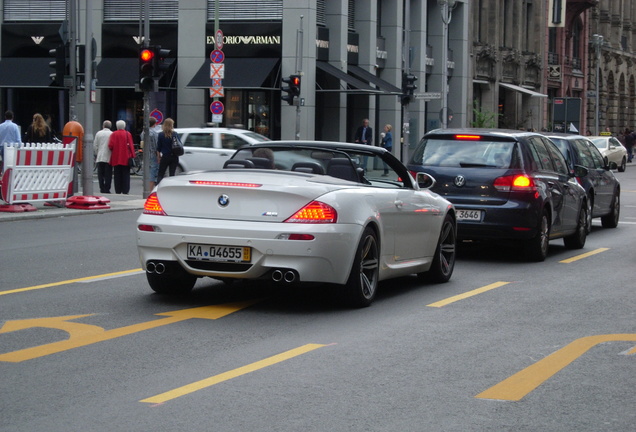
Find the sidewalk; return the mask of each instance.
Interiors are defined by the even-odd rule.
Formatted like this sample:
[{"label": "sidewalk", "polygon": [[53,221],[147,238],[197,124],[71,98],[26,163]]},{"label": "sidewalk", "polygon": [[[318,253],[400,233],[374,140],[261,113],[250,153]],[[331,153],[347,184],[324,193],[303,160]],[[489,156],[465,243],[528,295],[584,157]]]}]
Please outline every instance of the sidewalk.
[{"label": "sidewalk", "polygon": [[[143,188],[141,176],[131,176],[131,187],[130,194],[126,195],[120,194],[100,194],[96,178],[95,176],[93,187],[93,196],[103,197],[109,199],[109,209],[78,209],[60,208],[53,206],[48,206],[41,202],[29,203],[38,209],[35,211],[21,212],[17,213],[0,211],[0,222],[59,217],[88,214],[98,214],[116,211],[125,211],[139,209],[143,208],[145,201],[143,197]],[[81,186],[79,190],[75,195],[80,197],[82,194]],[[4,201],[0,200],[0,204],[6,204]]]}]

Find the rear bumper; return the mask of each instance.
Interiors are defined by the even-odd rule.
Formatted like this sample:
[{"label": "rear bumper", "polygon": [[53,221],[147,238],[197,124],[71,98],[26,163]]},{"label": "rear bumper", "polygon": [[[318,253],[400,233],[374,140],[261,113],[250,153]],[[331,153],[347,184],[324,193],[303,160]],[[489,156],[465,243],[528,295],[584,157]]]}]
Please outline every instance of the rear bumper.
[{"label": "rear bumper", "polygon": [[[295,224],[223,221],[184,218],[174,219],[164,216],[141,215],[136,222],[157,227],[158,232],[137,231],[137,244],[142,267],[146,269],[146,263],[151,260],[170,261],[178,262],[181,267],[193,275],[223,278],[256,279],[267,277],[276,269],[294,270],[298,275],[298,282],[314,282],[343,284],[347,281],[351,268],[353,258],[362,230],[359,225],[331,224]],[[211,261],[189,260],[187,254],[187,243],[214,245],[243,246],[251,246],[251,262],[246,264],[220,263]],[[288,233],[311,234],[316,238],[310,241],[280,239],[279,235]]]},{"label": "rear bumper", "polygon": [[454,204],[457,209],[482,210],[482,221],[466,221],[458,220],[458,240],[493,240],[504,239],[523,240],[535,237],[538,231],[539,216],[541,210],[538,203],[517,202],[509,201],[503,206],[487,206]]}]

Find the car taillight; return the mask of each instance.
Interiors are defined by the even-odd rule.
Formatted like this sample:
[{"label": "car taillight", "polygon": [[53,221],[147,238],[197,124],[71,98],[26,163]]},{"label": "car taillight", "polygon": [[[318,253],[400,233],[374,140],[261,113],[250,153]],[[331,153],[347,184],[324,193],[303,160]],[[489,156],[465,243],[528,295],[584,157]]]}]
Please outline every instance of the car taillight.
[{"label": "car taillight", "polygon": [[536,191],[536,186],[533,179],[525,175],[514,175],[510,176],[505,176],[499,177],[494,181],[493,185],[497,190],[502,192],[517,191]]},{"label": "car taillight", "polygon": [[324,203],[317,201],[312,201],[286,220],[284,222],[297,223],[337,223],[337,213],[334,208]]},{"label": "car taillight", "polygon": [[241,182],[214,181],[190,180],[190,184],[209,186],[213,186],[236,187],[244,187],[257,188],[262,186],[261,184]]},{"label": "car taillight", "polygon": [[478,135],[465,135],[461,134],[463,135],[455,135],[455,138],[459,140],[480,140],[482,137]]},{"label": "car taillight", "polygon": [[143,213],[145,214],[158,215],[166,215],[158,199],[156,192],[152,192],[145,201]]}]

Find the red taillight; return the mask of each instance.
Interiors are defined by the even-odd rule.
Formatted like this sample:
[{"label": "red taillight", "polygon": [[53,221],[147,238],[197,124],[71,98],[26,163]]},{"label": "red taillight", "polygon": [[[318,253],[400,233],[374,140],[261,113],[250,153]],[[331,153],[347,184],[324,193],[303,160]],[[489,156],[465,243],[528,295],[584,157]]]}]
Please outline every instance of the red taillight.
[{"label": "red taillight", "polygon": [[505,192],[514,191],[536,191],[536,187],[534,182],[532,178],[524,175],[514,175],[512,176],[507,176],[499,177],[494,181],[493,186],[499,191]]},{"label": "red taillight", "polygon": [[190,184],[210,186],[238,187],[250,187],[254,188],[261,187],[261,184],[249,183],[238,182],[216,181],[212,181],[190,180]]},{"label": "red taillight", "polygon": [[337,212],[333,207],[318,201],[313,201],[298,211],[284,222],[297,223],[337,223]]},{"label": "red taillight", "polygon": [[137,226],[140,231],[153,232],[155,231],[155,227],[151,225],[141,224]]},{"label": "red taillight", "polygon": [[477,135],[455,135],[456,140],[457,139],[470,140],[480,140],[481,138],[481,136]]},{"label": "red taillight", "polygon": [[148,196],[148,197],[144,205],[144,209],[143,214],[159,215],[166,215],[161,205],[155,191]]}]

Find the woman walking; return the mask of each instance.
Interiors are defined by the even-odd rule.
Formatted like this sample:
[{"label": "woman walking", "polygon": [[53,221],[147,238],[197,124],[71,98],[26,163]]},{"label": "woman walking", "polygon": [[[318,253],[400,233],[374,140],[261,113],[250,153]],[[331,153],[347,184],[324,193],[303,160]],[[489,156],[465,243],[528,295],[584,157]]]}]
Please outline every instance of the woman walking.
[{"label": "woman walking", "polygon": [[33,122],[28,128],[25,134],[25,143],[48,143],[52,142],[52,135],[51,130],[41,114],[37,113],[33,115]]},{"label": "woman walking", "polygon": [[160,162],[159,163],[159,168],[157,180],[157,185],[165,175],[166,169],[169,169],[169,175],[173,177],[176,173],[176,169],[180,158],[172,153],[173,138],[179,139],[174,129],[174,121],[170,118],[166,118],[162,125],[162,132],[159,133],[157,139],[157,151]]},{"label": "woman walking", "polygon": [[135,157],[133,140],[132,135],[125,128],[127,123],[123,120],[118,120],[116,123],[117,130],[110,135],[108,146],[111,151],[110,165],[113,166],[113,176],[115,191],[116,194],[128,194],[130,189],[130,159]]}]

